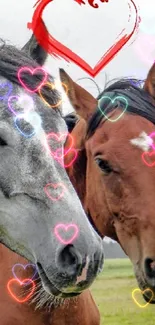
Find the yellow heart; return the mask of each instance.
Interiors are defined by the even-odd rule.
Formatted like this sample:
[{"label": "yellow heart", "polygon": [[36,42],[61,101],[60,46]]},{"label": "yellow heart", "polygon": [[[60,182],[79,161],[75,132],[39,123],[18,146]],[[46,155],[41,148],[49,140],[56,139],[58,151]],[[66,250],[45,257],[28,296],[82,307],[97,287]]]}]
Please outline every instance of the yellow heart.
[{"label": "yellow heart", "polygon": [[[47,106],[52,107],[50,108],[55,108],[57,107],[62,103],[63,99],[59,100],[57,104],[53,105],[51,105],[46,101],[41,92],[41,87],[38,91],[40,96]],[[42,86],[48,85],[52,90],[56,88],[56,85],[54,83],[50,83],[48,82],[46,83]],[[62,86],[65,87],[65,92],[67,95],[68,89],[68,88],[66,84],[65,83],[61,83]]]},{"label": "yellow heart", "polygon": [[[138,287],[136,290],[135,288],[132,292],[132,297],[134,301],[140,308],[144,308],[150,303],[154,296],[154,295],[153,291],[149,288],[148,288],[143,291],[141,291]],[[147,291],[151,291],[152,295],[152,296],[148,302],[144,305],[141,305],[137,300],[134,295],[135,295],[135,292],[139,292],[143,294]]]}]

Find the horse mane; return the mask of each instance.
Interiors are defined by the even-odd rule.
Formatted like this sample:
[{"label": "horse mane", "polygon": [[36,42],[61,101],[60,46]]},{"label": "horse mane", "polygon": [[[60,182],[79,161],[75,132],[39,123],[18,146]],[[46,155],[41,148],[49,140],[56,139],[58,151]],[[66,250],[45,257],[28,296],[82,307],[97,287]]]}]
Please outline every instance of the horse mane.
[{"label": "horse mane", "polygon": [[[124,106],[122,101],[117,100],[113,103],[106,100],[102,104],[102,97],[107,96],[113,99],[117,96],[125,97],[128,101],[128,106],[126,112],[128,113],[135,114],[141,116],[145,118],[154,124],[155,124],[155,108],[154,99],[146,91],[136,84],[138,84],[142,81],[137,79],[132,79],[132,80],[124,78],[117,81],[113,83],[109,86],[104,89],[104,91],[96,98],[101,102],[100,107],[104,112],[106,109],[106,114],[110,113],[113,110],[119,107],[120,109],[124,110]],[[86,134],[87,139],[92,136],[98,126],[102,120],[106,120],[105,116],[101,112],[98,105],[97,109],[88,122],[87,131],[87,136]]]},{"label": "horse mane", "polygon": [[[18,78],[18,70],[23,67],[28,67],[34,69],[40,67],[29,55],[29,54],[23,51],[18,49],[14,46],[10,45],[6,45],[5,41],[1,39],[2,45],[0,45],[0,75],[8,80],[13,83],[19,85],[17,86],[21,86],[21,84]],[[42,94],[43,96],[50,105],[55,104],[60,100],[60,96],[57,90],[55,89],[50,88],[47,84],[42,87]],[[42,74],[40,73],[34,74],[32,79],[29,74],[25,72],[23,72],[22,77],[22,79],[25,83],[27,85],[31,88],[35,88],[37,83],[38,85],[42,80]],[[48,73],[47,81],[51,83],[54,83],[54,78],[50,75]]]},{"label": "horse mane", "polygon": [[65,121],[68,128],[68,132],[71,133],[74,128],[76,124],[79,120],[79,118],[75,112],[71,112],[73,113],[70,113],[63,117]]}]

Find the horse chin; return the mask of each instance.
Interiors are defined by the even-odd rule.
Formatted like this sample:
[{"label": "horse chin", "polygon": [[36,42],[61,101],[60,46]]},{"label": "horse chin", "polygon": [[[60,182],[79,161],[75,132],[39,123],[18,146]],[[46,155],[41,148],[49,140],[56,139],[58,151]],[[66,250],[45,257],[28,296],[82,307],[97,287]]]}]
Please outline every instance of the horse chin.
[{"label": "horse chin", "polygon": [[[147,303],[151,304],[155,304],[155,295],[153,299],[150,298],[144,294],[143,293],[143,297]],[[155,294],[155,293],[154,292],[154,294]],[[151,299],[151,300],[150,301],[150,299]]]},{"label": "horse chin", "polygon": [[144,300],[145,298],[145,301],[151,304],[155,304],[155,287],[151,287],[147,282],[146,280],[145,285],[145,289],[141,290],[144,292],[142,293]]},{"label": "horse chin", "polygon": [[51,296],[61,300],[61,299],[65,299],[74,297],[78,296],[81,292],[65,292],[60,290],[62,289],[58,289],[55,284],[52,283],[49,279],[47,275],[43,269],[41,265],[42,264],[37,263],[38,272],[41,282],[43,289],[44,287],[45,292]]},{"label": "horse chin", "polygon": [[[139,287],[142,293],[142,295],[145,301],[150,304],[155,304],[155,287],[152,287],[148,284],[146,279],[145,278],[142,273],[140,275],[140,272],[136,272],[136,276]],[[152,293],[154,294],[153,299],[152,297]]]}]

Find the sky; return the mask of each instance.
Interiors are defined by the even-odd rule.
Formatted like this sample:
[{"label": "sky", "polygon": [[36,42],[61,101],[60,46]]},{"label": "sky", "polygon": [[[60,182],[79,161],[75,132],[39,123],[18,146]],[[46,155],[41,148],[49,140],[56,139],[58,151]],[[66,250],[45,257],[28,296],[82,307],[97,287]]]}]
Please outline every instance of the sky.
[{"label": "sky", "polygon": [[[43,18],[51,35],[67,46],[74,52],[80,56],[93,67],[97,62],[114,42],[123,28],[130,32],[134,26],[135,16],[136,15],[131,4],[132,11],[129,23],[128,21],[129,15],[129,5],[130,0],[111,0],[107,3],[103,3],[99,0],[94,1],[100,5],[97,9],[93,8],[88,4],[88,0],[85,0],[86,5],[79,5],[75,0],[52,0],[46,7],[43,13]],[[100,90],[104,90],[105,81],[125,76],[141,78],[145,78],[150,68],[154,61],[155,55],[155,0],[133,0],[139,9],[139,13],[141,20],[138,31],[113,59],[109,64],[104,67],[94,79],[99,86]],[[21,47],[27,42],[31,35],[32,31],[27,28],[27,23],[31,21],[34,11],[33,7],[37,0],[1,0],[0,25],[0,36],[15,45]],[[58,67],[64,68],[69,75],[82,86],[89,91],[97,98],[98,90],[94,83],[88,79],[78,80],[81,78],[93,78],[73,62],[69,63],[62,59],[49,57],[45,65],[52,75],[59,79]],[[65,113],[74,110],[64,96],[64,109]]]}]

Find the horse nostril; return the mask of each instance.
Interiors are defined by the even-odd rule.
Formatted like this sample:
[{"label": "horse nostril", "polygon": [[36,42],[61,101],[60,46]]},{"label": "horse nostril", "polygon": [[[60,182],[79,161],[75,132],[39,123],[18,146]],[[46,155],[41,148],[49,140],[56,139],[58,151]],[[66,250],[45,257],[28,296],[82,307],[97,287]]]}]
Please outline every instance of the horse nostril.
[{"label": "horse nostril", "polygon": [[144,266],[145,264],[145,271],[147,276],[151,278],[155,277],[155,259],[147,258],[145,260]]},{"label": "horse nostril", "polygon": [[67,274],[68,275],[73,276],[77,275],[76,276],[81,272],[82,268],[82,258],[80,254],[75,248],[73,245],[66,245],[59,254],[58,259],[58,264],[59,270],[60,268],[62,272],[66,272]]}]

